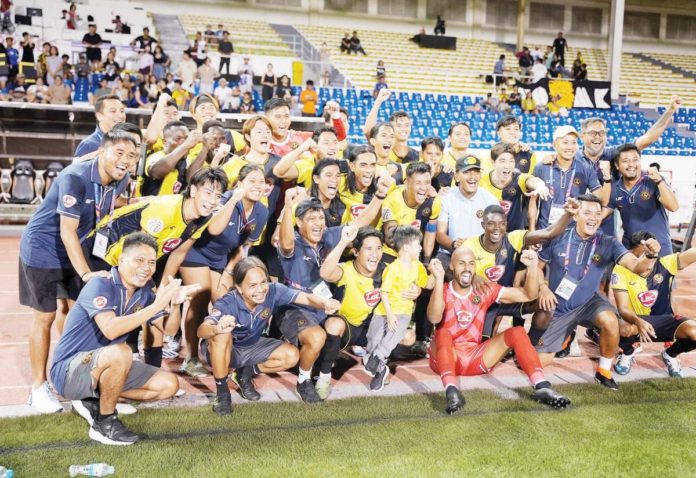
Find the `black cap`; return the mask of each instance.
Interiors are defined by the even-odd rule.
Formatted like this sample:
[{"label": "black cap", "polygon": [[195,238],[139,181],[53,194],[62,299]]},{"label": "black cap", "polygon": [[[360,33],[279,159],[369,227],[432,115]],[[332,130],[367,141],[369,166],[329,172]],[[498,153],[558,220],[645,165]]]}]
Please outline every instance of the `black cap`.
[{"label": "black cap", "polygon": [[473,155],[468,155],[458,159],[456,163],[456,172],[465,172],[471,169],[481,169],[481,163],[480,159]]},{"label": "black cap", "polygon": [[312,210],[324,210],[321,202],[318,198],[311,197],[303,200],[298,203],[295,210],[295,217],[300,219],[308,212]]}]

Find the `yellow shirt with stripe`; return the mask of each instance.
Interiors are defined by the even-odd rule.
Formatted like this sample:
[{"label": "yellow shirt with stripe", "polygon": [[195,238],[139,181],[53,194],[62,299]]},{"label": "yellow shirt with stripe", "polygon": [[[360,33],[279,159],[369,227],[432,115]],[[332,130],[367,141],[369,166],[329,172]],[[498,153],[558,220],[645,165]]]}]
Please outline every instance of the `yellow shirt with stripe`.
[{"label": "yellow shirt with stripe", "polygon": [[[490,151],[485,153],[481,159],[482,170],[484,173],[489,171],[493,169],[493,161],[490,155]],[[531,174],[532,174],[537,163],[537,157],[535,152],[532,152],[531,157],[529,160],[529,167],[527,170]],[[518,152],[515,156],[516,167],[523,171],[522,164],[518,164],[520,160],[516,155],[522,152]],[[526,163],[527,161],[526,159],[522,160]]]},{"label": "yellow shirt with stripe", "polygon": [[[410,225],[423,232],[426,224],[421,224],[421,221],[417,219],[418,206],[414,208],[407,205],[405,199],[405,186],[399,186],[395,190],[388,194],[382,205],[382,211],[381,220],[378,229],[384,222],[396,221],[397,225]],[[433,199],[431,211],[423,211],[425,216],[426,223],[431,220],[436,220],[439,216],[441,209],[441,199],[439,195]],[[396,257],[396,251],[385,245],[383,249],[384,252]]]},{"label": "yellow shirt with stripe", "polygon": [[[627,291],[629,298],[629,302],[633,311],[640,316],[647,316],[651,314],[651,308],[644,305],[640,300],[639,296],[649,290],[646,278],[632,272],[626,268],[620,265],[616,265],[613,269],[611,284],[612,290]],[[676,275],[679,269],[678,253],[674,253],[660,258],[659,261],[663,267],[669,271],[672,275]]]},{"label": "yellow shirt with stripe", "polygon": [[354,326],[360,326],[370,315],[376,306],[380,301],[380,289],[374,287],[374,279],[371,277],[367,277],[358,272],[353,261],[349,261],[339,265],[343,273],[341,278],[335,286],[344,288],[344,293],[340,308],[338,313],[346,319],[348,323]]},{"label": "yellow shirt with stripe", "polygon": [[[412,261],[409,265],[398,258],[391,263],[387,265],[383,273],[382,280],[381,291],[387,293],[389,299],[391,311],[394,315],[406,315],[410,316],[413,312],[415,305],[415,301],[403,298],[402,293],[409,289],[412,284],[414,284],[421,288],[426,287],[428,280],[428,275],[427,271],[421,262],[417,260]],[[374,313],[381,315],[386,315],[386,309],[381,301]]]},{"label": "yellow shirt with stripe", "polygon": [[[468,248],[473,252],[476,259],[476,274],[484,277],[488,277],[487,270],[496,266],[496,251],[491,252],[484,248],[481,240],[481,236],[475,236],[466,239],[463,246]],[[524,247],[525,237],[528,231],[524,230],[518,230],[507,233],[507,239],[514,250],[520,253]]]},{"label": "yellow shirt with stripe", "polygon": [[[233,149],[236,155],[237,154],[246,150],[247,144],[245,139],[243,135],[237,131],[229,129],[233,142]],[[203,146],[203,143],[197,143],[194,147],[190,149],[188,154],[187,159],[189,163],[193,162],[200,152]]]}]

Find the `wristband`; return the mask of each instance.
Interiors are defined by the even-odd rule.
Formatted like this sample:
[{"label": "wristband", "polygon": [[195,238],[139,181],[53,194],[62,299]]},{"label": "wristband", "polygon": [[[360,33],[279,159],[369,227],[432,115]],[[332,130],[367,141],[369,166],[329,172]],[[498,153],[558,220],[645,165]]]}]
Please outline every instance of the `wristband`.
[{"label": "wristband", "polygon": [[645,257],[652,260],[658,258],[658,255],[656,255],[645,253]]},{"label": "wristband", "polygon": [[384,200],[386,199],[386,195],[384,196],[380,196],[375,193],[374,196],[375,197],[380,200]]},{"label": "wristband", "polygon": [[89,271],[87,271],[80,276],[80,279],[84,281],[83,278],[83,277],[91,272],[92,271],[87,270]]},{"label": "wristband", "polygon": [[428,223],[427,223],[425,227],[425,231],[428,232],[435,232],[437,231],[437,227],[436,224]]}]

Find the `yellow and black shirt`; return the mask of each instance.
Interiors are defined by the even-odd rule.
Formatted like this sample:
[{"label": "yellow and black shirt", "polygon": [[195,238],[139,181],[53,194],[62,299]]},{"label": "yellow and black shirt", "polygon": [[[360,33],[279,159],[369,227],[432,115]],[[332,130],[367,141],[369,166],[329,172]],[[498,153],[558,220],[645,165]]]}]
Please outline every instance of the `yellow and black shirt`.
[{"label": "yellow and black shirt", "polygon": [[353,261],[349,261],[339,265],[343,273],[341,278],[336,284],[335,297],[342,302],[338,313],[346,319],[348,323],[354,326],[359,326],[372,315],[374,309],[381,300],[380,293],[381,278],[383,270],[381,265],[372,277],[367,277],[358,272]]},{"label": "yellow and black shirt", "polygon": [[[424,233],[427,223],[438,218],[441,210],[441,200],[439,196],[433,198],[429,197],[419,207],[413,208],[407,205],[405,199],[405,186],[400,186],[390,193],[384,201],[382,207],[382,223],[396,221],[397,225],[410,225]],[[389,247],[385,245],[383,251],[393,256],[397,255],[395,251]]]},{"label": "yellow and black shirt", "polygon": [[480,182],[480,186],[488,191],[498,199],[507,216],[507,231],[509,232],[523,229],[527,229],[528,224],[527,215],[528,202],[526,196],[522,193],[527,193],[528,189],[526,185],[527,180],[532,176],[524,173],[514,172],[511,180],[505,188],[500,188],[494,184],[492,177],[492,170],[483,175]]},{"label": "yellow and black shirt", "polygon": [[483,235],[468,238],[463,245],[472,250],[476,259],[476,274],[486,278],[491,281],[507,287],[513,286],[514,277],[518,265],[519,255],[524,247],[525,237],[528,231],[524,230],[517,230],[506,234],[502,241],[501,245],[497,251],[489,251],[482,245]]},{"label": "yellow and black shirt", "polygon": [[644,278],[620,265],[616,265],[613,270],[611,280],[611,286],[614,290],[627,292],[631,307],[636,314],[640,316],[673,314],[671,303],[671,288],[673,280],[679,269],[678,252],[663,257],[658,260],[648,276]]}]

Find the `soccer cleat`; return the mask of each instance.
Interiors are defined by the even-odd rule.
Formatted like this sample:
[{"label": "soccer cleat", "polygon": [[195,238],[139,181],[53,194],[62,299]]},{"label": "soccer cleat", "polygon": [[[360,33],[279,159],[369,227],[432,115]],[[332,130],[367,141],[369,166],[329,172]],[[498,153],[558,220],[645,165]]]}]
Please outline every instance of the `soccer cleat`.
[{"label": "soccer cleat", "polygon": [[210,374],[208,370],[201,364],[199,360],[195,359],[184,360],[179,370],[179,371],[194,378],[199,378],[206,377]]},{"label": "soccer cleat", "polygon": [[164,336],[162,352],[163,358],[172,359],[178,357],[181,346],[180,339],[175,336]]},{"label": "soccer cleat", "polygon": [[599,332],[597,329],[593,327],[594,328],[587,328],[585,332],[585,336],[588,340],[596,345],[599,345],[600,338],[599,336]]},{"label": "soccer cleat", "polygon": [[668,370],[670,377],[677,378],[683,378],[683,374],[681,366],[679,361],[677,357],[672,357],[667,354],[665,350],[662,350],[661,356]]},{"label": "soccer cleat", "polygon": [[562,395],[548,387],[535,389],[531,397],[536,401],[548,405],[553,408],[558,409],[563,409],[569,407],[571,403],[570,399]]},{"label": "soccer cleat", "polygon": [[370,389],[373,391],[381,391],[384,387],[387,381],[387,378],[390,372],[388,367],[385,362],[380,361],[380,367],[370,383]]},{"label": "soccer cleat", "polygon": [[44,414],[62,412],[63,408],[57,399],[52,389],[46,380],[37,388],[31,390],[27,403],[39,412]]},{"label": "soccer cleat", "polygon": [[74,400],[71,402],[73,411],[74,411],[86,420],[91,427],[99,412],[99,399],[85,399],[83,400]]},{"label": "soccer cleat", "polygon": [[227,393],[228,394],[217,395],[214,400],[212,408],[214,412],[221,416],[226,416],[231,414],[233,410],[232,405],[231,398],[231,394]]},{"label": "soccer cleat", "polygon": [[597,371],[594,377],[595,381],[601,385],[613,391],[618,391],[619,387],[618,383],[612,378],[608,378],[604,375]]},{"label": "soccer cleat", "polygon": [[615,364],[614,363],[614,368],[615,372],[621,375],[627,375],[631,370],[633,364],[635,360],[634,354],[628,355],[623,354],[619,354],[618,358]]},{"label": "soccer cleat", "polygon": [[95,419],[89,431],[89,437],[97,442],[108,445],[130,445],[138,441],[139,436],[127,429],[118,418],[117,414],[113,414],[101,419]]},{"label": "soccer cleat", "polygon": [[370,355],[367,361],[363,359],[364,367],[365,372],[369,375],[373,377],[378,372],[380,363],[380,359],[374,355]]},{"label": "soccer cleat", "polygon": [[302,400],[306,403],[317,403],[323,400],[320,397],[317,393],[313,384],[311,380],[306,380],[300,383],[298,382],[296,390]]},{"label": "soccer cleat", "polygon": [[261,397],[260,393],[256,389],[254,385],[253,380],[251,376],[245,376],[237,371],[232,374],[232,381],[237,385],[240,395],[245,399],[251,401],[258,401]]},{"label": "soccer cleat", "polygon": [[465,400],[462,394],[456,387],[452,386],[448,386],[445,393],[447,401],[446,413],[450,415],[455,414],[463,408],[465,404]]},{"label": "soccer cleat", "polygon": [[427,341],[416,341],[411,348],[411,352],[420,358],[428,358],[428,349],[429,345]]},{"label": "soccer cleat", "polygon": [[331,388],[331,377],[323,378],[320,376],[316,382],[315,389],[318,395],[322,400],[326,400],[330,394]]}]

